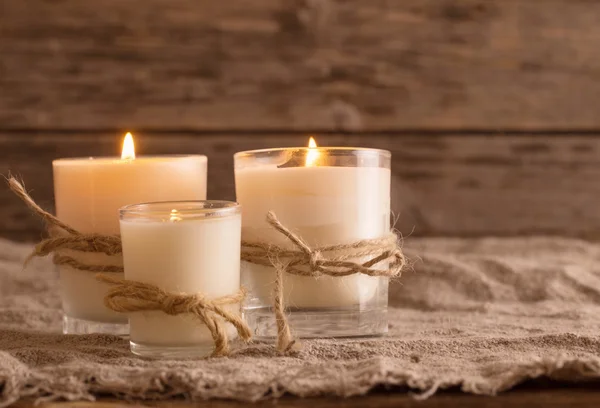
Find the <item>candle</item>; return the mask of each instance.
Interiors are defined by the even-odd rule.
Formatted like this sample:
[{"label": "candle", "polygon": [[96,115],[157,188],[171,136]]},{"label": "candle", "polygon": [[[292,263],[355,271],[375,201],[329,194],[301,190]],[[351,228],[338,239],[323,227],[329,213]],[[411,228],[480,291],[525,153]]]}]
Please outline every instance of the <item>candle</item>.
[{"label": "candle", "polygon": [[[136,158],[131,135],[127,134],[121,158],[94,158],[60,159],[53,162],[55,200],[57,217],[80,232],[113,235],[119,234],[119,208],[125,205],[153,201],[182,200],[201,200],[206,198],[206,172],[207,160],[205,156],[161,156]],[[127,318],[105,308],[102,300],[108,286],[95,280],[93,273],[76,270],[68,266],[60,265],[60,274],[64,313],[63,332],[70,333],[102,332],[116,334],[128,334]],[[122,257],[64,251],[82,262],[109,265],[122,265]]]},{"label": "candle", "polygon": [[[191,294],[198,293],[210,299],[228,296],[240,290],[240,257],[241,217],[239,207],[236,203],[224,201],[201,201],[197,202],[156,203],[128,206],[121,210],[121,231],[125,272],[125,279],[155,285],[168,292]],[[188,314],[170,316],[158,310],[130,313],[130,339],[132,351],[139,355],[157,357],[181,357],[202,356],[210,354],[214,345],[210,332],[195,316]],[[230,324],[227,331],[231,339],[235,334],[235,329]],[[240,306],[235,304],[226,306],[231,311],[239,310]]]},{"label": "candle", "polygon": [[[283,224],[301,237],[311,246],[346,244],[365,239],[378,238],[389,232],[390,200],[390,152],[372,149],[344,148],[317,148],[314,143],[310,148],[274,149],[243,152],[235,154],[235,175],[237,199],[243,210],[242,240],[267,242],[292,248],[288,240],[268,225],[265,220],[266,213],[272,209]],[[345,277],[308,277],[285,274],[284,279],[284,296],[291,326],[296,334],[302,337],[375,335],[387,331],[387,279],[357,274]],[[244,310],[250,326],[259,337],[272,337],[275,333],[271,304],[274,276],[273,268],[243,262],[242,280],[250,295]]]}]

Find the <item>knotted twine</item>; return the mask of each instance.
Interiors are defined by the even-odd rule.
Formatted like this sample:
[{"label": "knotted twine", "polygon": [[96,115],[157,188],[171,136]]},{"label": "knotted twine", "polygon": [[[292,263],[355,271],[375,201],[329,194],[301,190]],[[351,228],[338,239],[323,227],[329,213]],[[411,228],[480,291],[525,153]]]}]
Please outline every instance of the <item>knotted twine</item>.
[{"label": "knotted twine", "polygon": [[[295,343],[291,334],[290,327],[285,312],[283,284],[283,277],[284,273],[301,276],[317,278],[322,276],[343,277],[359,273],[374,277],[400,277],[406,262],[397,235],[391,232],[380,238],[362,240],[351,243],[311,248],[299,235],[295,234],[281,223],[273,212],[269,211],[267,215],[267,223],[284,236],[297,248],[291,250],[271,243],[242,241],[241,260],[263,266],[274,267],[276,274],[273,292],[273,306],[277,327],[277,347],[279,351],[285,353],[291,350]],[[359,263],[351,259],[368,258],[365,262]],[[329,257],[324,256],[329,253]]]},{"label": "knotted twine", "polygon": [[240,315],[228,311],[223,306],[238,304],[245,298],[247,292],[243,289],[234,294],[212,299],[207,298],[200,294],[189,294],[168,292],[155,285],[134,281],[116,278],[103,274],[99,274],[95,277],[100,281],[112,285],[104,299],[104,304],[110,309],[121,313],[145,311],[161,311],[169,315],[192,314],[208,327],[215,344],[213,356],[222,356],[230,353],[227,333],[224,325],[223,320],[232,324],[236,329],[240,337],[247,342],[251,339],[251,331]]},{"label": "knotted twine", "polygon": [[[223,306],[239,303],[245,298],[246,292],[242,289],[234,294],[210,300],[201,294],[189,294],[169,292],[151,284],[117,278],[99,273],[96,280],[112,285],[104,299],[104,304],[107,308],[120,313],[143,311],[161,311],[169,315],[192,314],[208,327],[215,344],[214,356],[227,355],[230,351],[227,333],[222,320],[231,323],[243,340],[250,341],[251,331],[240,315],[229,312]],[[121,237],[114,235],[90,234],[82,233],[62,222],[58,218],[39,207],[26,191],[23,185],[11,176],[7,181],[11,190],[35,213],[46,222],[50,237],[39,242],[26,260],[25,265],[34,257],[42,257],[54,253],[53,262],[58,265],[67,265],[79,270],[93,272],[123,272],[123,267],[112,265],[96,265],[83,263],[71,257],[56,252],[65,249],[89,253],[103,253],[107,255],[117,255],[122,253]]]}]

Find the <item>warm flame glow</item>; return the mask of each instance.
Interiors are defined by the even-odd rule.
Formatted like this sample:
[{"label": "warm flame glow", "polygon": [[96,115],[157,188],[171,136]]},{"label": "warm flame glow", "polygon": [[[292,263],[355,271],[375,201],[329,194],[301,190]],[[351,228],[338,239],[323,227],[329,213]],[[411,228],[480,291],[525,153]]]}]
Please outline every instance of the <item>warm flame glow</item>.
[{"label": "warm flame glow", "polygon": [[317,144],[314,138],[310,137],[308,146],[309,148],[306,158],[305,166],[308,167],[316,166],[316,163],[320,155],[320,152],[315,148],[317,148]]},{"label": "warm flame glow", "polygon": [[171,211],[170,220],[172,222],[181,221],[182,219],[179,215],[177,210],[176,209],[172,209]]},{"label": "warm flame glow", "polygon": [[135,149],[132,135],[128,132],[125,137],[123,145],[122,153],[121,158],[123,160],[131,160],[135,159]]}]

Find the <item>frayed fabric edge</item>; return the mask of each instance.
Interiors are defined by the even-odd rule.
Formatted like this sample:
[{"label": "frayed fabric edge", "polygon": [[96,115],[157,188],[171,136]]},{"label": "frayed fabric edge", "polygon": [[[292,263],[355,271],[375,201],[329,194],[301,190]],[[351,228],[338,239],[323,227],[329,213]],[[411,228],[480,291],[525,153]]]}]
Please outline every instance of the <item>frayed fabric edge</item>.
[{"label": "frayed fabric edge", "polygon": [[[263,387],[256,385],[244,391],[244,385],[227,390],[214,389],[210,390],[194,389],[193,384],[180,385],[180,389],[172,389],[163,395],[159,390],[149,388],[126,392],[125,379],[121,385],[112,384],[92,383],[83,378],[71,378],[72,389],[64,389],[64,381],[58,389],[53,388],[52,380],[45,376],[31,376],[27,379],[23,378],[17,389],[8,386],[8,381],[0,381],[3,386],[0,395],[0,408],[9,406],[23,398],[33,398],[40,402],[55,400],[77,401],[81,400],[90,401],[98,394],[109,395],[129,400],[165,400],[175,396],[195,400],[218,399],[232,399],[244,402],[253,402],[264,399],[276,399],[286,394],[301,397],[333,396],[348,397],[364,395],[377,386],[407,387],[413,390],[415,399],[422,400],[428,399],[441,390],[459,386],[463,393],[492,396],[510,389],[526,381],[539,378],[548,378],[564,384],[600,380],[600,358],[570,358],[560,357],[538,359],[527,363],[495,369],[495,373],[476,378],[440,378],[421,376],[414,372],[395,370],[389,371],[382,376],[380,371],[366,379],[356,380],[356,385],[346,379],[343,384],[339,384],[339,393],[334,383],[329,383],[310,387],[304,391],[288,384],[265,383]],[[149,382],[161,381],[157,378],[149,378]],[[4,378],[10,378],[11,374],[7,372]],[[353,386],[357,392],[352,392]]]}]

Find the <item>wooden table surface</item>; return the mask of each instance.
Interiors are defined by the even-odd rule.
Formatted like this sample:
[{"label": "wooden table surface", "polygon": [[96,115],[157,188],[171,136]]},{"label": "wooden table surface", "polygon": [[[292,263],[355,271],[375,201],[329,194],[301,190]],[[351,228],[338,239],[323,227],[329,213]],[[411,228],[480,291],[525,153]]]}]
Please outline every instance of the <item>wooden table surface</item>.
[{"label": "wooden table surface", "polygon": [[[558,407],[600,407],[600,383],[595,386],[560,388],[546,386],[542,387],[525,387],[514,391],[503,393],[495,397],[469,395],[456,392],[443,392],[423,401],[414,398],[406,393],[393,392],[389,393],[381,391],[368,396],[344,399],[334,398],[309,398],[303,399],[291,397],[287,397],[277,400],[260,401],[254,405],[231,401],[210,401],[188,402],[181,400],[162,402],[135,401],[129,402],[107,399],[94,402],[57,402],[37,405],[46,408],[81,408],[86,407],[99,408],[146,407],[169,408],[190,408],[195,407],[218,408],[235,408],[244,406],[290,408],[310,407],[314,408],[395,407],[442,408],[461,408],[478,407],[491,408],[511,406],[532,408],[539,407],[549,408]],[[33,408],[33,401],[26,401],[16,404],[14,408]]]}]

